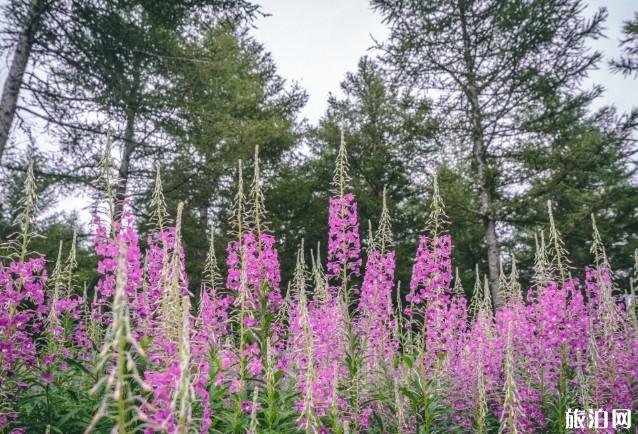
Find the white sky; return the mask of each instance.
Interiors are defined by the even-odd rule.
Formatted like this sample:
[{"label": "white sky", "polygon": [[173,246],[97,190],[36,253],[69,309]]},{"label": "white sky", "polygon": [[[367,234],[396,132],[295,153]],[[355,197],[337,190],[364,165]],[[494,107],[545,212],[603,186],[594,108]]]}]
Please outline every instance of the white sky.
[{"label": "white sky", "polygon": [[[339,92],[339,85],[347,72],[355,70],[359,58],[367,53],[374,44],[373,37],[382,42],[389,33],[380,16],[372,12],[368,0],[265,0],[260,3],[264,11],[272,15],[257,21],[253,34],[272,54],[281,75],[289,80],[299,82],[308,92],[309,100],[301,115],[315,123],[323,114],[327,106],[327,94]],[[611,57],[618,56],[618,43],[622,22],[631,18],[634,10],[638,10],[638,4],[632,0],[595,0],[590,2],[589,15],[600,6],[607,6],[609,15],[606,25],[608,38],[595,41],[593,46]],[[638,82],[609,72],[606,64],[601,63],[599,71],[590,72],[590,82],[604,85],[607,90],[604,97],[598,104],[614,103],[622,110],[629,110],[632,105],[638,105]]]},{"label": "white sky", "polygon": [[381,18],[373,13],[367,0],[266,0],[261,2],[263,11],[272,15],[257,21],[254,35],[273,56],[280,74],[285,78],[299,83],[309,93],[309,101],[301,113],[313,123],[325,112],[329,92],[338,92],[340,82],[344,79],[346,72],[355,70],[359,59],[374,43],[372,37],[382,41],[389,34],[386,28],[381,22]]}]

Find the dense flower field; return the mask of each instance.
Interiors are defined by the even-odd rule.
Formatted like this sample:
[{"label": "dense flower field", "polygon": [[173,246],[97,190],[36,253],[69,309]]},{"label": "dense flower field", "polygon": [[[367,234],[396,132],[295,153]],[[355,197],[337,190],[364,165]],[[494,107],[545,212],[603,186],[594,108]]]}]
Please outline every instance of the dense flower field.
[{"label": "dense flower field", "polygon": [[573,409],[635,409],[638,372],[638,328],[632,296],[620,296],[593,218],[592,266],[582,270],[571,269],[550,209],[549,237],[539,234],[532,288],[522,290],[514,263],[499,284],[504,303],[494,311],[490,290],[479,276],[469,303],[457,276],[453,278],[452,248],[443,204],[435,184],[427,227],[419,239],[408,293],[402,299],[394,276],[395,264],[390,218],[385,204],[375,233],[368,236],[363,253],[355,194],[348,189],[346,149],[342,144],[338,157],[333,190],[330,200],[327,250],[323,262],[319,247],[299,246],[295,273],[285,290],[281,280],[275,235],[267,228],[257,160],[253,180],[245,195],[241,171],[235,203],[234,240],[228,244],[225,270],[218,268],[212,241],[198,298],[189,292],[180,228],[182,204],[173,223],[168,220],[158,174],[153,206],[155,228],[146,236],[147,251],[141,251],[135,220],[126,207],[121,219],[112,219],[113,205],[108,206],[106,218],[96,215],[94,243],[100,278],[96,288],[89,288],[75,276],[76,257],[74,244],[52,261],[29,251],[35,205],[33,178],[28,176],[19,221],[21,231],[10,244],[13,252],[0,269],[0,432],[113,432],[386,433],[474,432],[479,433],[568,432],[565,414]]}]

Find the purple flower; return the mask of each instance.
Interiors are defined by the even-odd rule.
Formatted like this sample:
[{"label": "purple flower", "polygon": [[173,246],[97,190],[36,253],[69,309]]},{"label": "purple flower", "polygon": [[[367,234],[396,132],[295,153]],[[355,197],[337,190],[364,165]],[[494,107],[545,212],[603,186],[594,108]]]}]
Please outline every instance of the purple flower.
[{"label": "purple flower", "polygon": [[343,197],[333,196],[329,198],[329,215],[328,222],[329,226],[328,243],[327,273],[329,278],[334,279],[340,279],[344,270],[347,275],[352,274],[359,277],[362,262],[360,255],[360,250],[359,225],[357,213],[357,204],[353,193],[347,193]]}]

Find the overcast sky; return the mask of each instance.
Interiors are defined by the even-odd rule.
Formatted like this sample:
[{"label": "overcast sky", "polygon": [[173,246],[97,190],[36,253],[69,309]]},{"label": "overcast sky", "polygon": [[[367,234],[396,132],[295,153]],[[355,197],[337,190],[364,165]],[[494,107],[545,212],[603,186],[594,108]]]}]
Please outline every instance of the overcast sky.
[{"label": "overcast sky", "polygon": [[[381,18],[372,11],[367,0],[266,0],[261,3],[264,11],[272,15],[258,20],[253,34],[272,54],[281,75],[287,79],[299,82],[308,92],[309,100],[301,115],[313,122],[317,121],[323,114],[326,108],[328,93],[337,92],[346,72],[355,70],[358,59],[367,53],[374,44],[373,39],[383,41],[388,35],[388,31]],[[593,46],[610,57],[619,55],[618,43],[622,22],[631,18],[634,10],[638,10],[638,3],[634,0],[590,1],[589,14],[598,7],[607,6],[609,15],[606,25],[606,38],[594,42]],[[590,82],[604,85],[607,90],[604,97],[598,104],[614,103],[624,111],[638,104],[638,82],[609,72],[606,64],[601,64],[600,70],[590,72]]]}]

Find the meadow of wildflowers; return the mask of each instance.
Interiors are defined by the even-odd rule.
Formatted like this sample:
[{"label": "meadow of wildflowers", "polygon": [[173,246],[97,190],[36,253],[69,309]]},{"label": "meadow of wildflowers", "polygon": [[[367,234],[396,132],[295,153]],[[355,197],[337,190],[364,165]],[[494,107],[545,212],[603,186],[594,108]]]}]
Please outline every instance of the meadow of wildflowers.
[{"label": "meadow of wildflowers", "polygon": [[452,262],[453,241],[447,230],[448,223],[435,181],[427,226],[419,237],[409,287],[402,292],[396,279],[391,220],[385,201],[377,226],[362,244],[355,192],[349,190],[346,148],[341,142],[328,209],[327,248],[299,245],[296,268],[290,282],[282,282],[275,235],[268,227],[257,160],[251,185],[244,189],[241,161],[234,210],[233,240],[226,246],[226,266],[218,265],[212,240],[198,297],[190,293],[180,230],[183,204],[178,206],[173,222],[168,217],[158,172],[152,206],[154,229],[148,232],[143,252],[135,220],[125,203],[123,214],[115,219],[109,193],[105,215],[95,214],[94,244],[100,278],[95,288],[89,288],[75,276],[76,246],[61,246],[58,258],[46,258],[29,250],[36,204],[32,173],[28,173],[17,235],[8,243],[11,253],[0,266],[0,433],[120,433],[298,433],[568,433],[565,417],[568,409],[635,409],[638,372],[638,327],[632,289],[629,297],[615,286],[612,269],[592,216],[592,265],[582,271],[571,268],[549,205],[549,235],[538,234],[533,286],[521,288],[514,259],[499,283],[504,304],[494,309],[488,285],[477,275],[472,298],[468,301]]}]

